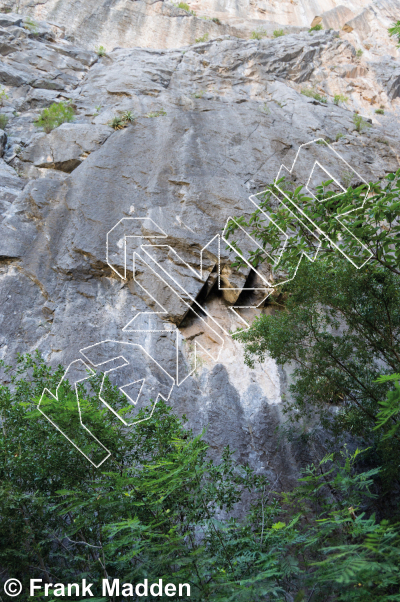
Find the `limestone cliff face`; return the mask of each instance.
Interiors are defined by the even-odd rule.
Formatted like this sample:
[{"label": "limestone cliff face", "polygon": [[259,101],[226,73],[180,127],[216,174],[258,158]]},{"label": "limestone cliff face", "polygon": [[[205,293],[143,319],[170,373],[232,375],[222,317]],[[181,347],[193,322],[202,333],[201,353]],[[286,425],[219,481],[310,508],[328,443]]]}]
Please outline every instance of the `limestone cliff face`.
[{"label": "limestone cliff face", "polygon": [[187,44],[192,44],[195,40],[207,34],[212,38],[227,34],[247,38],[252,31],[262,30],[270,34],[276,29],[284,27],[287,32],[310,27],[316,18],[324,16],[324,26],[340,30],[348,20],[357,18],[357,29],[366,31],[370,24],[375,33],[374,40],[378,29],[394,19],[399,10],[399,0],[354,0],[348,1],[334,0],[192,0],[188,2],[191,12],[177,8],[178,3],[162,0],[43,0],[0,0],[0,10],[10,10],[30,15],[37,20],[56,23],[66,28],[67,36],[90,48],[100,44],[111,50],[116,46],[127,47],[175,48]]},{"label": "limestone cliff face", "polygon": [[[356,20],[361,4],[350,5],[355,17],[345,11],[322,13],[333,4],[308,4],[307,18],[321,17],[326,30],[310,33],[302,30],[276,39],[248,40],[215,30],[215,39],[179,48],[128,48],[142,32],[125,26],[120,10],[131,16],[144,7],[176,30],[176,45],[189,42],[187,28],[179,39],[179,22],[194,23],[192,34],[197,35],[198,22],[167,3],[118,2],[101,4],[89,2],[19,3],[37,18],[50,19],[32,31],[22,12],[0,14],[0,82],[9,94],[0,110],[9,120],[0,141],[0,357],[11,362],[16,352],[40,350],[49,363],[66,365],[78,357],[81,349],[105,340],[140,344],[149,356],[159,358],[164,370],[171,370],[178,355],[182,381],[191,371],[196,340],[210,353],[223,348],[217,362],[200,350],[197,370],[175,389],[169,401],[178,413],[185,413],[196,431],[209,424],[207,436],[215,452],[227,444],[237,450],[237,455],[284,486],[295,475],[299,462],[307,458],[306,451],[279,444],[275,428],[282,421],[280,401],[286,391],[288,374],[269,360],[254,370],[244,367],[240,348],[228,333],[268,307],[240,310],[238,317],[229,308],[234,304],[250,306],[262,301],[262,292],[242,290],[260,285],[249,269],[233,272],[229,253],[210,246],[200,267],[201,249],[222,231],[228,216],[247,214],[253,209],[249,197],[275,178],[282,163],[290,167],[299,146],[318,137],[330,138],[336,151],[367,180],[375,180],[399,167],[400,131],[398,124],[400,69],[396,47],[384,27],[400,17],[396,2],[376,3]],[[43,107],[69,99],[77,112],[74,121],[45,134],[33,124]],[[171,250],[153,249],[153,271],[143,267],[134,282],[130,260],[123,276],[126,235],[128,258],[137,250],[150,263],[139,246],[156,242],[155,236],[162,231]],[[242,18],[246,5],[210,2],[206,9]],[[170,30],[161,25],[147,45],[171,46]],[[137,118],[118,131],[110,128],[110,120],[130,110]],[[356,108],[371,122],[367,131],[357,133],[352,119]],[[151,371],[147,355],[133,357],[134,371]],[[95,39],[107,44],[108,54],[100,59],[92,49]],[[307,88],[320,92],[326,103],[300,93]],[[131,217],[141,218],[139,232],[128,232]],[[139,328],[125,328],[140,311],[143,322]],[[336,31],[327,29],[330,19],[346,20]],[[334,94],[346,95],[349,101],[334,105]],[[314,159],[321,155],[321,147],[315,146],[309,151]],[[155,313],[154,295],[166,312]],[[262,3],[248,5],[255,16]],[[181,287],[180,299],[173,295],[176,287]],[[67,40],[73,34],[83,45]],[[222,27],[203,21],[202,27]],[[380,25],[374,29],[373,10]],[[385,115],[374,114],[382,104]],[[153,300],[142,287],[153,290]],[[218,290],[218,270],[223,286]]]}]

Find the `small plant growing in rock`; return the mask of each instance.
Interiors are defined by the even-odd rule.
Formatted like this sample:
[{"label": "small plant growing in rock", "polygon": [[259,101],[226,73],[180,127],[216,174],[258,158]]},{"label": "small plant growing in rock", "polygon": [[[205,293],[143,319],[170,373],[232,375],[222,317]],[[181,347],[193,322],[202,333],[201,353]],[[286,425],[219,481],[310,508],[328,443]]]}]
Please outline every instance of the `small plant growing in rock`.
[{"label": "small plant growing in rock", "polygon": [[4,106],[3,105],[4,100],[7,100],[9,97],[6,92],[5,87],[4,89],[1,85],[0,88],[0,106]]},{"label": "small plant growing in rock", "polygon": [[200,90],[198,91],[194,93],[193,92],[193,97],[196,98],[202,98],[204,94],[204,90]]},{"label": "small plant growing in rock", "polygon": [[54,103],[49,107],[42,110],[40,115],[34,122],[35,126],[43,129],[46,133],[50,133],[54,129],[60,126],[61,124],[73,121],[75,115],[75,111],[68,100],[58,103]]},{"label": "small plant growing in rock", "polygon": [[344,103],[348,101],[348,97],[344,95],[340,94],[336,94],[335,96],[334,94],[334,103],[335,105],[339,105],[340,102],[344,102]]},{"label": "small plant growing in rock", "polygon": [[376,114],[384,115],[384,109],[378,108],[380,109],[376,109],[375,111],[375,115]]},{"label": "small plant growing in rock", "polygon": [[113,119],[107,124],[115,130],[119,130],[124,128],[125,127],[125,123],[122,118],[121,116],[114,116]]},{"label": "small plant growing in rock", "polygon": [[283,29],[278,29],[273,31],[273,37],[276,38],[280,37],[285,35],[285,33]]},{"label": "small plant growing in rock", "polygon": [[136,117],[133,113],[132,111],[128,110],[129,111],[125,111],[122,116],[123,121],[127,123],[134,123]]},{"label": "small plant growing in rock", "polygon": [[33,20],[29,17],[27,17],[24,22],[24,28],[28,30],[31,33],[35,35],[39,34],[38,33],[38,24]]},{"label": "small plant growing in rock", "polygon": [[186,11],[187,12],[194,16],[196,16],[196,13],[192,10],[191,10],[189,5],[187,3],[183,2],[179,2],[178,4],[174,4],[176,7]]},{"label": "small plant growing in rock", "polygon": [[345,136],[342,132],[338,132],[336,135],[335,139],[337,143],[341,138],[343,138]]},{"label": "small plant growing in rock", "polygon": [[0,114],[0,129],[4,130],[7,125],[9,120],[7,115],[4,114]]},{"label": "small plant growing in rock", "polygon": [[163,108],[158,111],[154,112],[150,112],[144,116],[147,118],[155,118],[161,116],[165,116],[167,113]]},{"label": "small plant growing in rock", "polygon": [[346,189],[348,189],[352,180],[354,176],[354,174],[353,172],[349,170],[347,172],[346,170],[341,173],[341,179]]},{"label": "small plant growing in rock", "polygon": [[222,25],[222,22],[217,18],[215,17],[211,19],[212,21],[218,25]]},{"label": "small plant growing in rock", "polygon": [[362,49],[358,49],[356,52],[356,55],[357,59],[361,59],[362,55],[363,55],[363,51]]},{"label": "small plant growing in rock", "polygon": [[268,115],[271,113],[271,112],[268,106],[267,107],[267,103],[264,103],[264,104],[261,110],[262,110],[262,112]]},{"label": "small plant growing in rock", "polygon": [[353,121],[355,128],[357,132],[362,133],[362,131],[372,126],[371,125],[368,121],[367,121],[360,115],[356,113],[353,116]]},{"label": "small plant growing in rock", "polygon": [[195,43],[203,43],[208,41],[209,37],[209,33],[207,32],[202,36],[200,37],[195,39]]},{"label": "small plant growing in rock", "polygon": [[313,26],[309,29],[309,33],[313,32],[314,31],[319,31],[323,30],[323,27],[321,23],[319,23]]},{"label": "small plant growing in rock", "polygon": [[305,96],[313,98],[319,102],[325,103],[326,105],[327,101],[327,98],[322,96],[322,95],[315,91],[310,89],[301,89],[301,94],[305,95]]},{"label": "small plant growing in rock", "polygon": [[104,57],[106,54],[106,48],[103,46],[101,45],[95,48],[95,50],[96,54],[100,57]]},{"label": "small plant growing in rock", "polygon": [[260,29],[252,32],[250,38],[251,39],[259,40],[262,39],[267,36],[267,32],[264,30]]},{"label": "small plant growing in rock", "polygon": [[389,36],[397,36],[399,44],[398,43],[398,47],[400,47],[400,20],[398,21],[392,25],[392,27],[388,29]]}]

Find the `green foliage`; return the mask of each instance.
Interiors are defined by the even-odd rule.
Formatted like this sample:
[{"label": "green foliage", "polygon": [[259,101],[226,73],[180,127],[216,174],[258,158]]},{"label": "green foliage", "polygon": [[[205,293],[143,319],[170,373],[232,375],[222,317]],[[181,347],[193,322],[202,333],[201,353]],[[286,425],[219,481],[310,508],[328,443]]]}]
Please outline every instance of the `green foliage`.
[{"label": "green foliage", "polygon": [[336,143],[338,141],[345,136],[342,132],[338,132],[336,135],[335,139]]},{"label": "green foliage", "polygon": [[262,29],[260,29],[253,31],[251,34],[250,39],[259,40],[260,40],[266,37],[267,36],[267,32],[266,31]]},{"label": "green foliage", "polygon": [[323,103],[327,103],[327,99],[328,98],[324,97],[314,90],[310,89],[301,89],[301,94],[305,95],[305,96],[313,98],[318,101]]},{"label": "green foliage", "polygon": [[208,41],[209,37],[209,33],[207,32],[202,36],[200,37],[195,40],[196,43],[203,43]]},{"label": "green foliage", "polygon": [[211,19],[212,21],[218,25],[222,25],[222,22],[219,20],[220,19],[215,17]]},{"label": "green foliage", "polygon": [[7,100],[9,97],[6,92],[5,88],[1,86],[0,87],[0,106],[3,106],[4,100]]},{"label": "green foliage", "polygon": [[49,107],[42,110],[40,115],[35,122],[36,127],[41,128],[47,133],[49,133],[54,129],[64,123],[70,122],[74,120],[75,111],[69,101],[62,101],[64,102],[54,103]]},{"label": "green foliage", "polygon": [[315,31],[319,31],[323,30],[323,28],[322,23],[321,25],[320,23],[315,25],[309,29],[309,33]]},{"label": "green foliage", "polygon": [[35,35],[39,34],[38,33],[38,24],[33,20],[29,17],[26,17],[24,20],[24,25],[23,25],[25,29],[29,30],[29,32]]},{"label": "green foliage", "polygon": [[[98,596],[100,580],[105,577],[133,583],[144,580],[191,584],[191,599],[200,602],[261,602],[267,600],[308,599],[323,600],[391,601],[400,584],[399,562],[400,538],[398,526],[385,521],[379,522],[361,510],[366,500],[373,499],[372,486],[378,469],[357,472],[356,465],[366,452],[330,454],[305,469],[294,490],[284,493],[273,492],[266,479],[234,461],[231,450],[225,449],[218,463],[209,460],[207,443],[195,435],[160,401],[151,419],[139,423],[128,432],[97,399],[102,376],[94,377],[90,390],[80,389],[82,403],[91,407],[90,426],[113,453],[101,470],[95,470],[87,461],[35,408],[44,387],[54,390],[63,372],[62,366],[52,372],[38,355],[20,356],[14,370],[6,369],[10,383],[0,387],[0,565],[5,573],[19,579],[24,586],[21,602],[29,601],[27,586],[29,578],[39,578],[56,583],[71,583],[83,577],[95,584],[94,591]],[[56,422],[62,424],[72,417],[67,402],[55,406]],[[114,407],[122,409],[127,399],[107,383]],[[245,500],[241,520],[233,518],[233,510]],[[74,389],[65,381],[64,397],[74,397]]]},{"label": "green foliage", "polygon": [[154,112],[150,112],[145,115],[146,118],[154,118],[167,115],[167,112],[162,108],[159,110]]},{"label": "green foliage", "polygon": [[102,57],[106,56],[106,48],[103,46],[101,45],[95,48],[95,50],[96,54],[100,57]]},{"label": "green foliage", "polygon": [[339,105],[340,102],[342,102],[344,103],[348,101],[348,97],[344,95],[340,94],[336,94],[335,96],[334,94],[334,103],[335,105]]},{"label": "green foliage", "polygon": [[283,29],[278,29],[273,31],[273,37],[275,38],[280,37],[285,35],[285,33]]},{"label": "green foliage", "polygon": [[122,118],[126,123],[134,123],[136,117],[132,111],[128,110],[123,113]]},{"label": "green foliage", "polygon": [[357,132],[361,133],[366,129],[372,126],[373,125],[366,120],[360,115],[356,113],[353,116],[353,121],[355,128]]},{"label": "green foliage", "polygon": [[7,125],[9,120],[8,116],[4,114],[0,114],[0,129],[4,130]]},{"label": "green foliage", "polygon": [[122,118],[121,116],[115,115],[107,124],[115,130],[119,130],[124,128],[125,127],[125,123]]},{"label": "green foliage", "polygon": [[115,130],[119,130],[123,129],[130,123],[134,123],[136,117],[132,111],[128,110],[121,115],[115,115],[107,124]]},{"label": "green foliage", "polygon": [[[381,182],[371,184],[369,196],[365,197],[365,186],[359,186],[340,195],[329,190],[330,180],[317,188],[318,202],[301,193],[301,188],[285,192],[336,246],[323,236],[317,262],[311,263],[304,258],[299,268],[299,259],[304,251],[315,253],[319,242],[302,223],[295,219],[289,200],[274,212],[274,222],[265,223],[258,209],[248,221],[238,218],[228,226],[228,236],[234,236],[239,225],[250,231],[265,251],[274,258],[281,249],[283,233],[289,236],[280,263],[280,284],[272,297],[271,305],[285,310],[269,315],[261,315],[248,331],[236,335],[244,343],[246,363],[250,366],[270,355],[280,364],[292,364],[294,382],[290,388],[292,398],[285,403],[285,410],[295,432],[301,432],[303,421],[310,425],[316,421],[332,434],[337,445],[347,435],[360,439],[360,445],[369,447],[368,462],[382,467],[378,485],[387,506],[385,512],[396,503],[394,493],[391,502],[386,496],[397,488],[400,478],[399,463],[394,459],[400,455],[400,438],[397,434],[399,415],[397,384],[393,392],[387,379],[377,380],[379,376],[400,372],[400,171],[390,174]],[[259,205],[270,214],[274,210],[273,185]],[[265,254],[260,250],[248,256],[254,266],[265,260]],[[358,269],[340,254],[341,249],[358,267],[370,257],[369,263]],[[238,246],[236,265],[240,265],[245,258]],[[387,392],[387,401],[381,401]]]},{"label": "green foliage", "polygon": [[363,50],[362,49],[358,49],[356,52],[356,56],[357,58],[361,58],[363,54]]},{"label": "green foliage", "polygon": [[388,32],[390,36],[397,36],[399,44],[398,43],[398,47],[400,47],[400,20],[398,21],[392,25],[392,27],[388,29]]},{"label": "green foliage", "polygon": [[375,111],[375,115],[376,114],[384,115],[384,109],[383,109],[379,108],[381,109],[376,109]]},{"label": "green foliage", "polygon": [[187,12],[194,16],[196,16],[196,13],[192,10],[191,10],[189,5],[187,3],[183,2],[179,2],[178,4],[174,4],[176,7],[186,11]]}]

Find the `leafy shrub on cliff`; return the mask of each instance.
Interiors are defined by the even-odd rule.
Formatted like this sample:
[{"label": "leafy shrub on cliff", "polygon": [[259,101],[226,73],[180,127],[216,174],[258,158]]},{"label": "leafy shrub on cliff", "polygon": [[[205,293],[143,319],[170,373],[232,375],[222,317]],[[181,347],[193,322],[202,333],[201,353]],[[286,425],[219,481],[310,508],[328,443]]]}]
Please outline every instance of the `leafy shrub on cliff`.
[{"label": "leafy shrub on cliff", "polygon": [[176,7],[181,9],[184,10],[190,14],[194,16],[196,16],[196,13],[192,10],[191,10],[189,5],[187,3],[183,2],[178,2],[180,3],[175,4]]},{"label": "leafy shrub on cliff", "polygon": [[313,26],[309,29],[309,33],[315,31],[319,31],[323,30],[323,27],[321,23],[319,23]]},{"label": "leafy shrub on cliff", "polygon": [[334,104],[338,106],[339,104],[339,103],[343,102],[344,103],[348,101],[348,97],[344,95],[340,94],[336,94],[335,96],[334,94]]},{"label": "leafy shrub on cliff", "polygon": [[96,54],[100,57],[102,57],[106,56],[106,48],[103,46],[101,45],[95,48],[95,50]]},{"label": "leafy shrub on cliff", "polygon": [[355,128],[357,132],[361,133],[368,128],[372,127],[372,124],[370,123],[366,120],[360,115],[356,113],[353,116],[353,121]]},{"label": "leafy shrub on cliff", "polygon": [[[292,399],[286,403],[286,413],[295,433],[298,425],[315,421],[330,433],[338,445],[350,435],[359,441],[360,446],[370,448],[365,457],[370,465],[382,467],[376,483],[379,499],[376,509],[387,516],[400,515],[400,499],[398,493],[400,481],[400,438],[397,434],[388,439],[387,431],[400,420],[396,413],[376,431],[376,421],[380,419],[381,403],[392,386],[390,381],[376,382],[379,376],[400,372],[400,171],[390,174],[381,182],[371,183],[369,195],[365,197],[366,185],[350,188],[339,196],[327,191],[330,181],[317,188],[317,199],[325,201],[319,203],[297,189],[286,193],[313,223],[317,223],[330,239],[321,236],[321,246],[314,264],[303,258],[299,267],[299,259],[305,248],[314,253],[320,243],[293,215],[284,204],[274,211],[274,222],[266,223],[258,209],[251,217],[251,230],[261,246],[272,256],[278,253],[282,243],[282,231],[289,235],[280,265],[286,280],[274,293],[270,304],[283,311],[259,317],[248,331],[237,334],[245,346],[246,363],[251,366],[269,354],[281,365],[289,364],[294,367],[294,381],[290,388]],[[268,213],[273,210],[273,184],[260,204]],[[230,226],[230,235],[234,237],[238,225],[249,227],[245,219],[237,218]],[[249,257],[254,265],[264,260],[260,250]],[[343,257],[334,244],[344,252],[353,263]],[[236,266],[244,259],[238,254]]]},{"label": "leafy shrub on cliff", "polygon": [[314,90],[310,89],[301,89],[301,94],[305,95],[305,96],[313,98],[319,102],[326,103],[327,103],[327,98],[323,96]]},{"label": "leafy shrub on cliff", "polygon": [[50,133],[54,129],[61,125],[61,124],[73,121],[75,115],[75,111],[71,104],[67,101],[57,103],[53,103],[49,107],[42,110],[40,115],[34,123],[38,128],[42,128],[46,133]]},{"label": "leafy shrub on cliff", "polygon": [[388,32],[390,36],[397,36],[399,44],[398,43],[398,47],[400,47],[400,20],[398,21],[392,25],[392,27],[388,29]]},{"label": "leafy shrub on cliff", "polygon": [[0,106],[3,106],[4,100],[6,100],[9,98],[4,87],[0,86]]},{"label": "leafy shrub on cliff", "polygon": [[4,114],[0,114],[0,129],[4,130],[7,125],[9,120],[7,115]]},{"label": "leafy shrub on cliff", "polygon": [[203,43],[208,41],[209,37],[209,33],[207,32],[202,36],[200,37],[195,39],[195,43]]}]

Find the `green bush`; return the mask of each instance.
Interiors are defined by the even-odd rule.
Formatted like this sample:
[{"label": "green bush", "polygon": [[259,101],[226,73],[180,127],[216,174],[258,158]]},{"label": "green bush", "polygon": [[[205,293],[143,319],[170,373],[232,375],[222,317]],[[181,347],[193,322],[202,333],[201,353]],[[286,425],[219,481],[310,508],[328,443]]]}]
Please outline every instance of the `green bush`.
[{"label": "green bush", "polygon": [[187,12],[194,16],[196,16],[196,13],[192,10],[191,10],[189,5],[187,3],[183,2],[179,2],[178,4],[175,4],[176,7],[186,11]]},{"label": "green bush", "polygon": [[29,17],[28,17],[26,18],[25,18],[23,26],[26,29],[31,33],[35,35],[39,34],[38,33],[38,24],[33,20]]},{"label": "green bush", "polygon": [[339,105],[340,102],[344,102],[344,103],[348,101],[348,97],[344,95],[340,94],[336,94],[335,96],[334,94],[334,103],[335,105]]},{"label": "green bush", "polygon": [[34,122],[37,127],[43,129],[46,133],[50,133],[54,129],[64,123],[71,122],[73,121],[75,115],[75,111],[69,101],[64,101],[59,103],[54,103],[49,107],[42,110],[40,115]]},{"label": "green bush", "polygon": [[96,54],[100,57],[104,57],[106,54],[106,48],[103,46],[101,45],[95,48],[95,50]]},{"label": "green bush", "polygon": [[318,101],[323,103],[327,103],[327,98],[322,96],[322,95],[315,91],[310,89],[301,89],[301,94],[305,95],[305,96],[313,98]]},{"label": "green bush", "polygon": [[[29,602],[29,578],[66,584],[85,578],[94,585],[93,594],[100,595],[100,581],[107,575],[123,583],[156,582],[191,584],[190,599],[196,602],[261,602],[267,600],[304,600],[336,600],[346,602],[391,602],[400,585],[400,535],[398,526],[386,520],[380,522],[365,508],[373,496],[372,489],[378,470],[359,471],[365,451],[331,453],[305,468],[294,489],[278,494],[263,476],[237,462],[227,447],[216,462],[209,459],[209,449],[201,435],[196,438],[184,423],[160,400],[151,418],[127,430],[112,412],[106,411],[98,396],[102,375],[95,375],[88,390],[78,384],[81,406],[91,430],[113,454],[99,471],[92,468],[84,456],[35,408],[45,386],[53,392],[63,374],[63,367],[51,371],[39,356],[19,356],[16,366],[7,369],[9,384],[0,386],[0,548],[1,582],[12,575],[24,584],[18,602]],[[52,417],[58,425],[81,431],[74,388],[65,379]],[[117,412],[124,411],[126,398],[105,380],[108,398]],[[242,507],[241,518],[235,518],[238,502]],[[51,599],[70,599],[51,595]]]},{"label": "green bush", "polygon": [[203,43],[208,41],[209,39],[209,34],[207,31],[203,36],[196,39],[195,38],[195,43]]},{"label": "green bush", "polygon": [[285,35],[285,33],[283,29],[278,29],[273,31],[273,37],[275,38],[280,37]]},{"label": "green bush", "polygon": [[338,132],[336,135],[335,140],[338,141],[345,136],[342,132]]},{"label": "green bush", "polygon": [[392,27],[388,29],[388,32],[390,36],[397,36],[399,44],[398,47],[400,47],[400,20],[398,21],[392,25]]},{"label": "green bush", "polygon": [[218,25],[222,25],[222,22],[219,20],[220,19],[215,17],[211,19],[212,21]]},{"label": "green bush", "polygon": [[0,86],[0,106],[3,106],[4,100],[10,99],[9,98],[9,96],[8,96],[4,87]]},{"label": "green bush", "polygon": [[318,31],[323,30],[323,28],[322,24],[317,24],[315,25],[309,29],[309,33],[314,31]]},{"label": "green bush", "polygon": [[363,50],[362,49],[358,49],[356,52],[356,56],[357,58],[361,58],[363,54]]},{"label": "green bush", "polygon": [[4,130],[7,125],[9,120],[8,116],[4,114],[0,114],[0,129]]},{"label": "green bush", "polygon": [[380,109],[376,109],[375,112],[377,114],[385,115],[384,114],[384,109],[378,108]]},{"label": "green bush", "polygon": [[267,36],[267,32],[264,30],[259,29],[261,30],[256,30],[251,33],[250,39],[259,40],[260,40],[266,37]]},{"label": "green bush", "polygon": [[353,121],[356,131],[360,133],[366,129],[372,127],[372,124],[370,123],[361,116],[359,114],[355,113],[353,116]]}]

